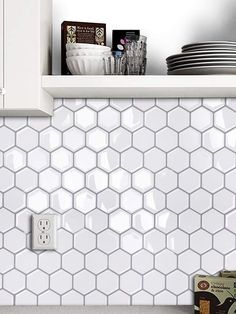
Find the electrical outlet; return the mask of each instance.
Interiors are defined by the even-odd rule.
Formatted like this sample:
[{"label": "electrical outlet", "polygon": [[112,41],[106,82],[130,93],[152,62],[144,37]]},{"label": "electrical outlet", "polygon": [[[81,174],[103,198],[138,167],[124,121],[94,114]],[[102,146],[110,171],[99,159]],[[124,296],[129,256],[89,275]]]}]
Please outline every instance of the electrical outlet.
[{"label": "electrical outlet", "polygon": [[55,250],[56,248],[56,240],[57,220],[57,216],[48,214],[42,215],[36,215],[36,214],[32,216],[32,249],[35,250]]}]

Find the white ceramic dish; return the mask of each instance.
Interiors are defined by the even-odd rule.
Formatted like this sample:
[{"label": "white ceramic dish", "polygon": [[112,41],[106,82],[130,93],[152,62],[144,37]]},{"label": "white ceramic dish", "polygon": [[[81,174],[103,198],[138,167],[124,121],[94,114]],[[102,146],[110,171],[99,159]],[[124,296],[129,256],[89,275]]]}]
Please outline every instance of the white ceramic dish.
[{"label": "white ceramic dish", "polygon": [[106,46],[92,44],[76,43],[70,43],[66,44],[66,47],[67,51],[75,49],[92,49],[110,51],[111,49],[110,47]]},{"label": "white ceramic dish", "polygon": [[79,56],[107,56],[111,55],[111,53],[110,51],[106,51],[97,49],[74,49],[66,52],[66,56],[68,57]]},{"label": "white ceramic dish", "polygon": [[231,57],[236,57],[236,51],[222,50],[203,50],[199,51],[196,51],[186,52],[169,56],[166,60],[167,61],[169,61],[175,59],[182,59],[192,57]]},{"label": "white ceramic dish", "polygon": [[68,68],[73,75],[104,75],[103,58],[102,56],[75,56],[73,57],[68,57],[66,60]]},{"label": "white ceramic dish", "polygon": [[201,67],[191,67],[184,69],[185,68],[173,70],[168,71],[168,75],[235,75],[236,73],[236,66],[203,66]]},{"label": "white ceramic dish", "polygon": [[203,47],[207,48],[207,47],[211,48],[220,47],[224,47],[228,49],[228,48],[232,49],[236,49],[236,42],[232,41],[204,41],[206,42],[201,42],[188,44],[183,46],[182,49],[183,53],[184,51],[188,51],[194,49],[200,49]]}]

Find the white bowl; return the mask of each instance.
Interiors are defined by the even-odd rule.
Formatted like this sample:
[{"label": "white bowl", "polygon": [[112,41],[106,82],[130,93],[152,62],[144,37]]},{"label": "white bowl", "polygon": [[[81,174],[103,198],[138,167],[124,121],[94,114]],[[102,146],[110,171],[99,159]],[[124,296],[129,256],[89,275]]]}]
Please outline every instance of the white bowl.
[{"label": "white bowl", "polygon": [[66,52],[66,56],[68,57],[79,56],[107,56],[111,55],[111,52],[109,51],[100,50],[96,49],[74,49]]},{"label": "white bowl", "polygon": [[66,47],[67,51],[75,49],[92,49],[101,50],[110,51],[111,49],[110,47],[106,46],[99,45],[93,44],[76,43],[70,43],[66,44]]},{"label": "white bowl", "polygon": [[72,57],[68,57],[66,60],[68,68],[73,75],[104,75],[103,57],[101,56],[76,56]]}]

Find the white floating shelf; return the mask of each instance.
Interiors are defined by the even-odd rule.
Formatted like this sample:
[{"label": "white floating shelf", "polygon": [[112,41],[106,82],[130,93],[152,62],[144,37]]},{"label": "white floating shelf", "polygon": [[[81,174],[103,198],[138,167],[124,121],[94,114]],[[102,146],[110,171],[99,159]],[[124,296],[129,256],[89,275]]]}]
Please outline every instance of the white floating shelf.
[{"label": "white floating shelf", "polygon": [[223,75],[171,76],[160,76],[155,76],[42,76],[42,86],[49,94],[55,98],[174,98],[179,97],[183,98],[202,97],[236,97],[236,75]]}]

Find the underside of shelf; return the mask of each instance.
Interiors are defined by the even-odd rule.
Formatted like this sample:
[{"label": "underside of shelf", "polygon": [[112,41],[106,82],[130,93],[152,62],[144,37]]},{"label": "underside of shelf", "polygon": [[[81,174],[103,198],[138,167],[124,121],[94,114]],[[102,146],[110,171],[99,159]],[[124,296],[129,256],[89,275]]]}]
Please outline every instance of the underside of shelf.
[{"label": "underside of shelf", "polygon": [[55,98],[176,98],[215,97],[236,97],[236,75],[203,75],[205,76],[198,75],[196,76],[42,76],[42,86],[49,94]]}]

